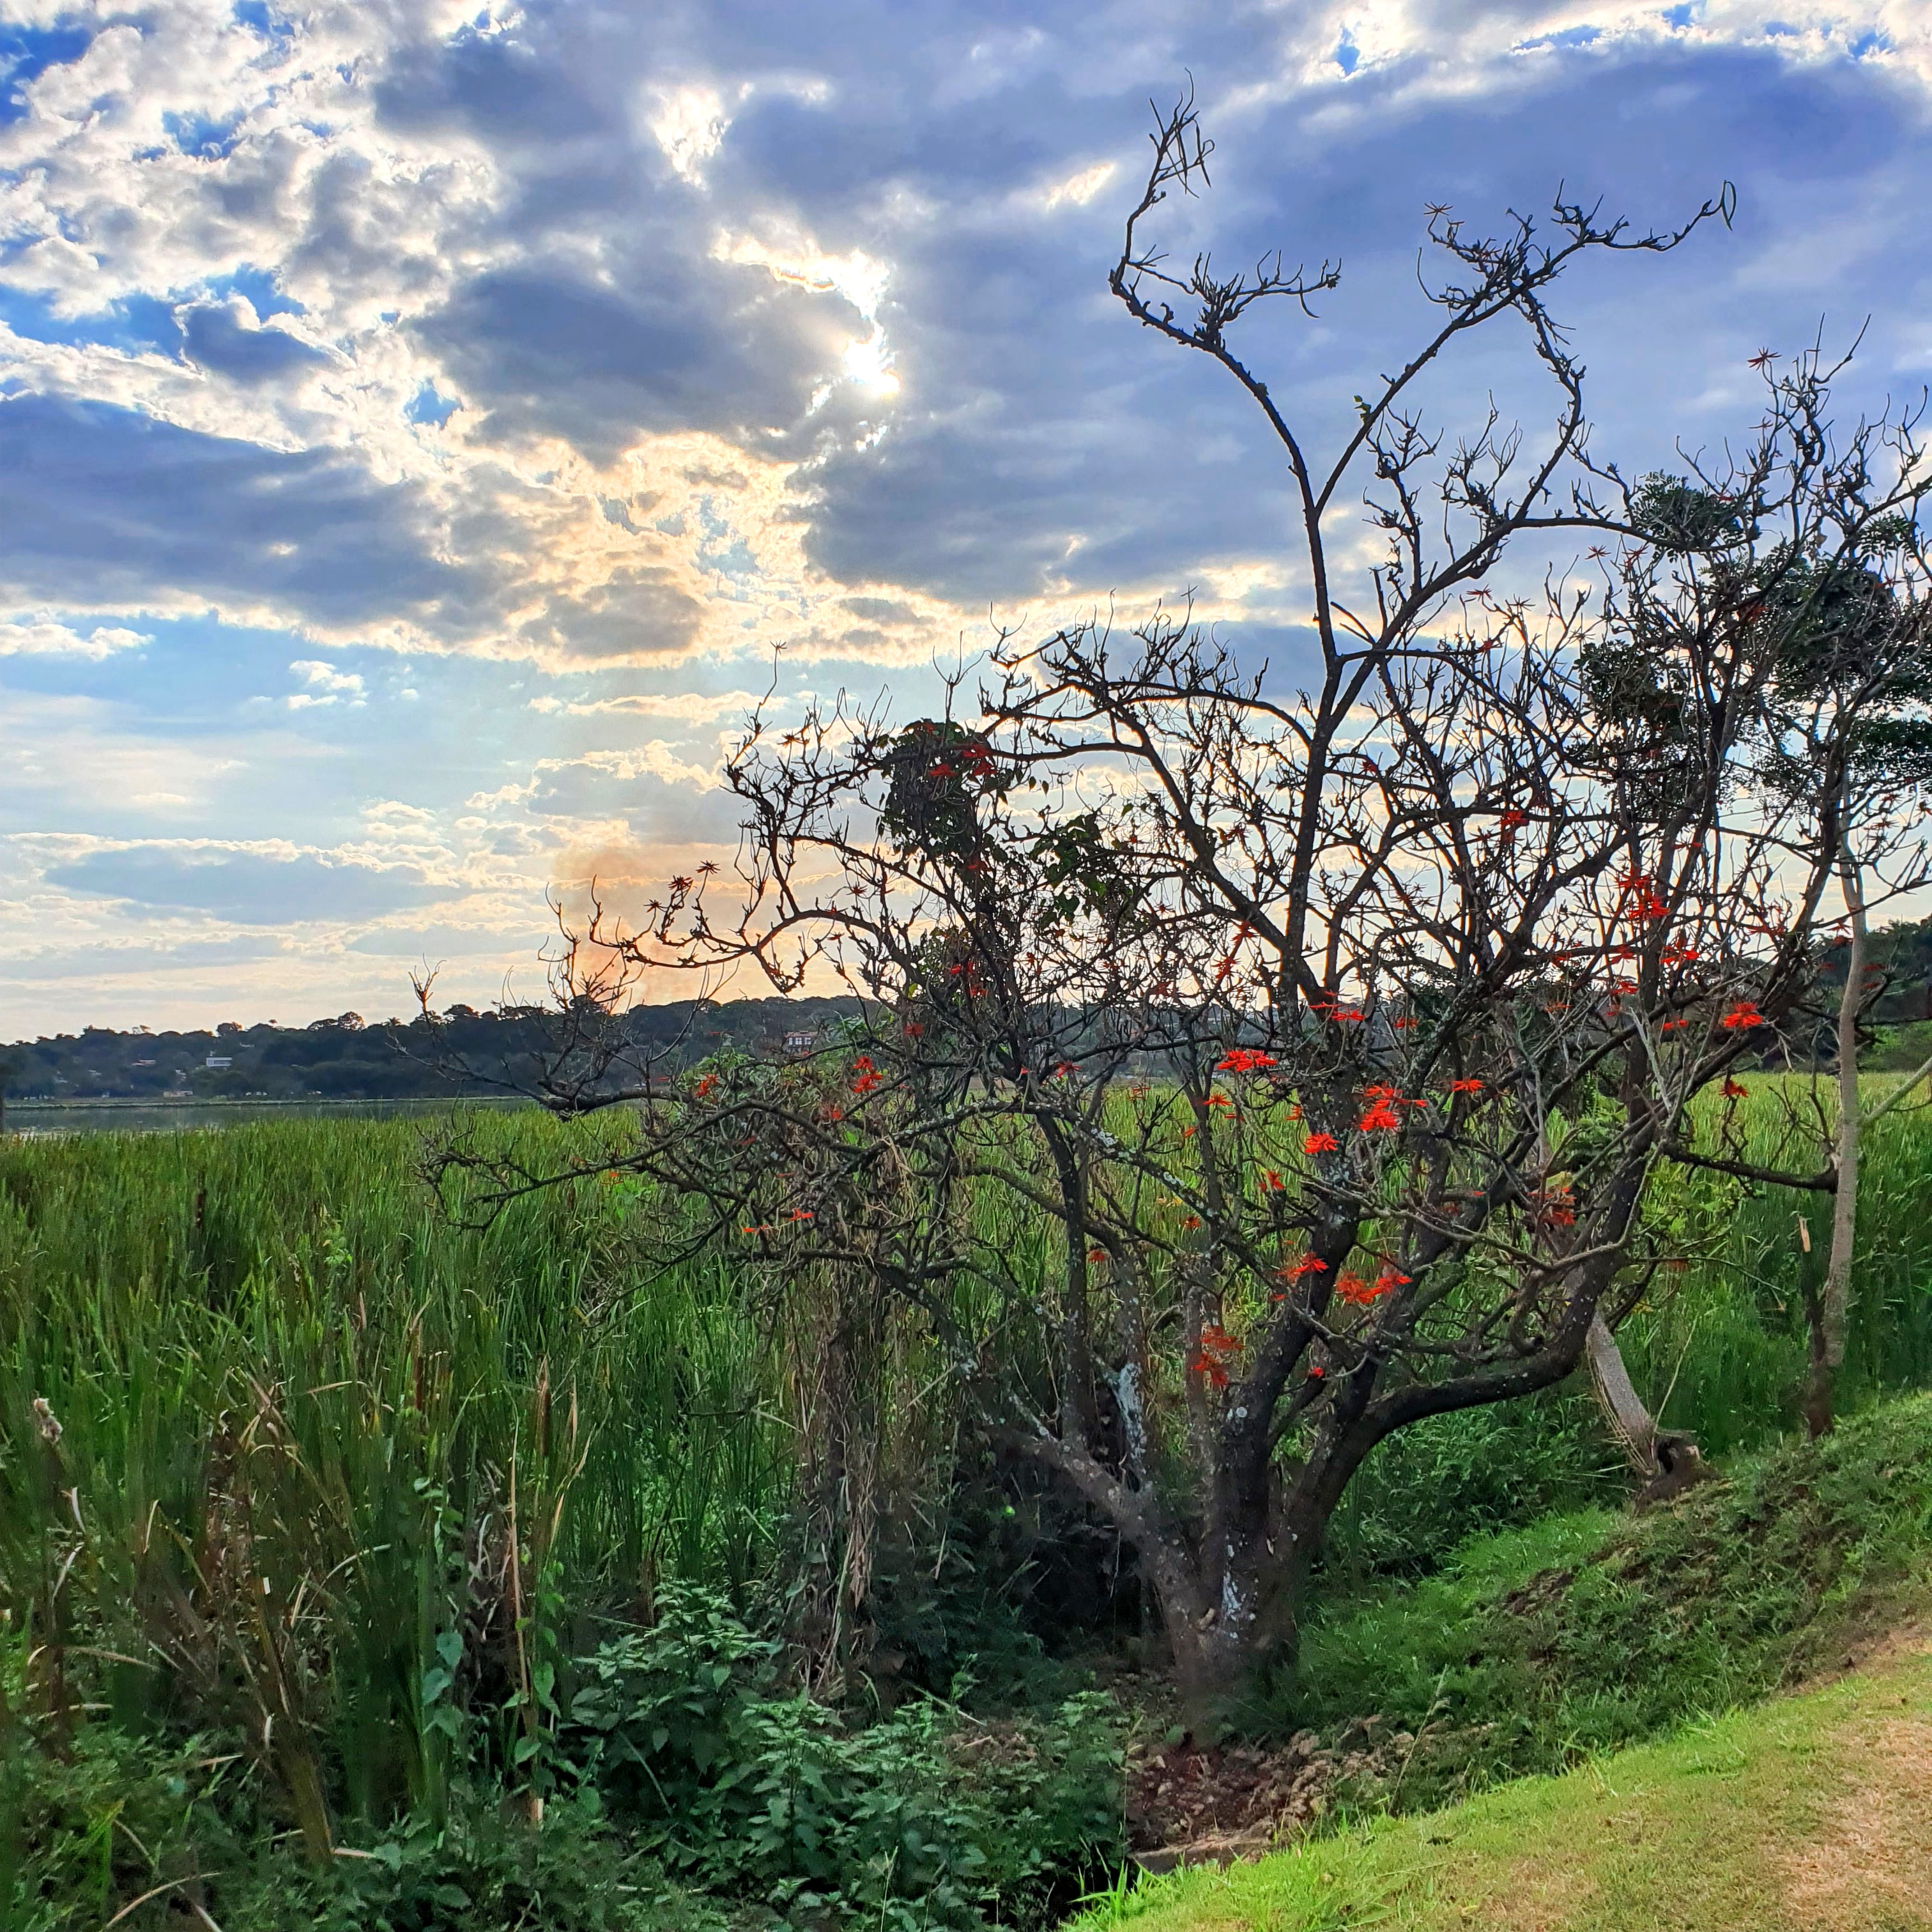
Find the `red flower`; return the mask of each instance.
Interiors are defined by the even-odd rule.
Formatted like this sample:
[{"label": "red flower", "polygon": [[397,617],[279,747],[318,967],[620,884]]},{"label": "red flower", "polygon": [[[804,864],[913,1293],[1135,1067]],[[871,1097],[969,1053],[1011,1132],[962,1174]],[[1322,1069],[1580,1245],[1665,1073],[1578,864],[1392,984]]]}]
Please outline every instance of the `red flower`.
[{"label": "red flower", "polygon": [[1724,1028],[1733,1030],[1752,1028],[1768,1024],[1753,1001],[1742,999],[1735,1002],[1732,1010],[1724,1016],[1719,1023]]},{"label": "red flower", "polygon": [[1304,1154],[1310,1155],[1325,1153],[1332,1153],[1338,1150],[1339,1143],[1333,1135],[1324,1132],[1318,1132],[1306,1136],[1304,1143]]},{"label": "red flower", "polygon": [[1274,1066],[1276,1064],[1272,1056],[1254,1050],[1238,1048],[1231,1050],[1216,1066],[1216,1072],[1256,1072]]},{"label": "red flower", "polygon": [[1389,1268],[1384,1269],[1377,1279],[1374,1290],[1378,1295],[1386,1293],[1399,1286],[1410,1285],[1412,1279]]},{"label": "red flower", "polygon": [[1520,827],[1528,822],[1528,814],[1520,808],[1511,808],[1504,811],[1501,816],[1500,824],[1504,831],[1510,831]]},{"label": "red flower", "polygon": [[1103,1247],[1094,1246],[1088,1250],[1086,1258],[1089,1263],[1102,1263],[1106,1259],[1106,1251]]},{"label": "red flower", "polygon": [[1400,1119],[1387,1102],[1379,1102],[1364,1115],[1358,1124],[1358,1130],[1364,1132],[1396,1130],[1400,1127]]},{"label": "red flower", "polygon": [[1479,1093],[1484,1090],[1484,1083],[1479,1078],[1464,1077],[1452,1080],[1450,1084],[1449,1090],[1453,1093]]},{"label": "red flower", "polygon": [[1217,1388],[1225,1388],[1230,1380],[1226,1363],[1245,1348],[1243,1341],[1232,1336],[1217,1324],[1204,1324],[1201,1332],[1199,1352],[1190,1366]]},{"label": "red flower", "polygon": [[1372,1288],[1360,1276],[1351,1272],[1344,1272],[1338,1276],[1335,1286],[1336,1294],[1344,1301],[1356,1305],[1365,1305],[1375,1300],[1378,1292],[1387,1292]]},{"label": "red flower", "polygon": [[1282,1191],[1284,1186],[1278,1170],[1265,1170],[1264,1188],[1268,1191]]},{"label": "red flower", "polygon": [[794,1222],[807,1221],[814,1219],[813,1211],[799,1208],[791,1210],[786,1218]]},{"label": "red flower", "polygon": [[1298,1280],[1312,1273],[1327,1271],[1328,1264],[1314,1256],[1306,1254],[1293,1264],[1282,1267],[1278,1272],[1283,1279],[1292,1280]]},{"label": "red flower", "polygon": [[1318,1364],[1311,1365],[1306,1371],[1310,1378],[1321,1378],[1324,1374],[1324,1370],[1322,1365]]},{"label": "red flower", "polygon": [[700,1078],[693,1088],[694,1097],[700,1099],[708,1097],[716,1088],[718,1077],[714,1074],[707,1073]]},{"label": "red flower", "polygon": [[1218,1092],[1211,1095],[1208,1103],[1210,1107],[1230,1108],[1234,1105],[1228,1096]]},{"label": "red flower", "polygon": [[1198,1215],[1190,1214],[1183,1217],[1182,1227],[1190,1229],[1198,1229],[1202,1225],[1201,1219]]},{"label": "red flower", "polygon": [[1722,1090],[1724,1096],[1728,1100],[1736,1100],[1747,1096],[1748,1089],[1733,1078],[1727,1076],[1724,1081]]}]

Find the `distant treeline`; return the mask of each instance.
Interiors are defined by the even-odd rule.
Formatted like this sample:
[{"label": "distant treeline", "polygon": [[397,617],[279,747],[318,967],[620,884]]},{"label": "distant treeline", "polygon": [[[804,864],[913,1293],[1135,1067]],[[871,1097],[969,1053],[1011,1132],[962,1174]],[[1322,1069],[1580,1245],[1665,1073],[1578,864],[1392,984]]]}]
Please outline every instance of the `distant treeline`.
[{"label": "distant treeline", "polygon": [[[439,1098],[500,1090],[493,1083],[526,1084],[538,1071],[547,1040],[555,1038],[556,1016],[534,1006],[482,1012],[458,1004],[429,1021],[366,1022],[353,1012],[298,1027],[224,1023],[212,1030],[86,1030],[0,1048],[0,1094],[15,1100]],[[815,1043],[827,1028],[860,1010],[854,998],[771,998],[728,1002],[686,1001],[636,1007],[619,1022],[634,1043],[671,1072],[725,1048],[773,1056]],[[469,1081],[457,1070],[460,1064],[488,1078]]]},{"label": "distant treeline", "polygon": [[[526,1086],[538,1072],[546,1041],[556,1040],[556,1016],[542,1007],[512,1006],[486,1012],[458,1004],[442,1013],[434,1027],[424,1019],[368,1024],[352,1012],[297,1028],[224,1023],[213,1030],[121,1032],[97,1027],[0,1048],[0,1095],[14,1100],[304,1099],[439,1098],[501,1090],[492,1082]],[[860,1011],[856,998],[773,998],[724,1002],[682,1001],[635,1007],[620,1022],[637,1046],[670,1072],[726,1048],[771,1057],[818,1042],[829,1027]],[[1875,934],[1872,952],[1888,980],[1874,1017],[1883,1036],[1866,1065],[1912,1064],[1932,1044],[1922,1036],[1932,1017],[1932,916]],[[1825,980],[1842,980],[1843,951],[1827,949],[1822,963]],[[460,1062],[490,1078],[466,1082],[453,1070]],[[1821,1033],[1820,1055],[1832,1050]]]}]

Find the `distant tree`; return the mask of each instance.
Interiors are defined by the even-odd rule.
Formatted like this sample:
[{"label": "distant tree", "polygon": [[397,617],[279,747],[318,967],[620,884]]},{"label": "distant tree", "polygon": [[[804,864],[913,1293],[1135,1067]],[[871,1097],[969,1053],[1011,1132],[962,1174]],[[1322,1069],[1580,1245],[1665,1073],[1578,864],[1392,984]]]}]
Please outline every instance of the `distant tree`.
[{"label": "distant tree", "polygon": [[[1158,1599],[1190,1709],[1205,1712],[1253,1663],[1292,1652],[1304,1580],[1335,1506],[1378,1442],[1435,1414],[1528,1395],[1573,1372],[1595,1323],[1611,1331],[1682,1252],[1641,1210],[1659,1162],[1754,1174],[1721,1144],[1694,1145],[1692,1102],[1804,1020],[1822,902],[1838,862],[1837,820],[1770,776],[1780,654],[1751,598],[1713,594],[1725,554],[1712,529],[1676,541],[1660,494],[1588,458],[1580,370],[1546,298],[1579,256],[1669,248],[1729,204],[1728,190],[1672,233],[1641,235],[1559,202],[1549,242],[1526,220],[1489,238],[1436,211],[1440,322],[1408,363],[1363,398],[1334,457],[1318,465],[1280,400],[1234,352],[1228,332],[1257,302],[1332,288],[1335,271],[1169,274],[1142,230],[1167,194],[1204,182],[1209,150],[1187,101],[1166,117],[1111,286],[1136,320],[1222,365],[1261,409],[1286,464],[1312,610],[1311,688],[1292,694],[1178,614],[1158,613],[1126,638],[1097,622],[998,647],[976,698],[894,730],[880,708],[822,707],[779,737],[757,722],[725,772],[744,811],[740,902],[719,916],[712,880],[676,880],[639,929],[594,912],[566,949],[563,1039],[536,1091],[566,1112],[610,1090],[596,1046],[638,974],[754,964],[782,990],[835,976],[862,997],[864,1016],[821,1047],[782,1063],[728,1056],[674,1082],[634,1082],[637,1133],[611,1160],[658,1183],[667,1245],[721,1243],[783,1302],[817,1283],[842,1316],[826,1348],[859,1347],[887,1309],[916,1312],[989,1436],[1053,1472],[1132,1544]],[[1451,445],[1420,416],[1418,384],[1466,334],[1503,320],[1520,324],[1558,398],[1554,428],[1537,443],[1495,416]],[[1816,468],[1793,445],[1802,421],[1774,407],[1737,477],[1682,508],[1750,521],[1763,478]],[[451,1147],[440,1173],[476,1212],[559,1178]],[[1352,580],[1334,514],[1360,477],[1379,552]],[[1499,575],[1511,545],[1573,532],[1591,557]],[[1916,502],[1910,434],[1879,499]],[[1862,712],[1850,701],[1822,741],[1840,758]]]}]

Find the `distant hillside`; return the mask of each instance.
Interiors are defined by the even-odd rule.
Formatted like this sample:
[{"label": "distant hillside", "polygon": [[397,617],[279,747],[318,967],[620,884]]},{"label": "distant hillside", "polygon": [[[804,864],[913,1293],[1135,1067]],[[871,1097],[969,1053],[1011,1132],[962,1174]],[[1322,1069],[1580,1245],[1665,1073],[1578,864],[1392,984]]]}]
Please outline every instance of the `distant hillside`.
[{"label": "distant hillside", "polygon": [[[543,1010],[519,1007],[487,1014],[460,1005],[448,1010],[434,1032],[424,1020],[367,1024],[354,1012],[296,1028],[226,1023],[213,1030],[118,1032],[97,1027],[0,1048],[0,1094],[12,1100],[434,1098],[494,1090],[450,1076],[446,1064],[454,1056],[494,1079],[525,1080],[536,1071],[544,1040]],[[854,998],[773,998],[722,1003],[682,1001],[637,1008],[621,1022],[640,1045],[667,1052],[666,1070],[689,1064],[727,1046],[759,1056],[784,1053],[788,1037],[814,1035],[860,1010]]]}]

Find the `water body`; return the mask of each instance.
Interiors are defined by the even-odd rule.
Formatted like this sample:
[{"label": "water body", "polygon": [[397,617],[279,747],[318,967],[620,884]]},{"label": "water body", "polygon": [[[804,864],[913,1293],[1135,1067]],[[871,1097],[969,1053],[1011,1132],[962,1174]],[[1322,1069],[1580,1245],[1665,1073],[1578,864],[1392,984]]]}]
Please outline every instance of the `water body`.
[{"label": "water body", "polygon": [[[447,1115],[457,1104],[447,1099],[194,1102],[8,1102],[4,1112],[4,1130],[8,1132],[34,1136],[110,1132],[170,1132],[228,1127],[243,1122],[294,1119],[397,1119]],[[460,1102],[464,1107],[514,1108],[532,1104],[517,1099],[491,1097]]]}]

